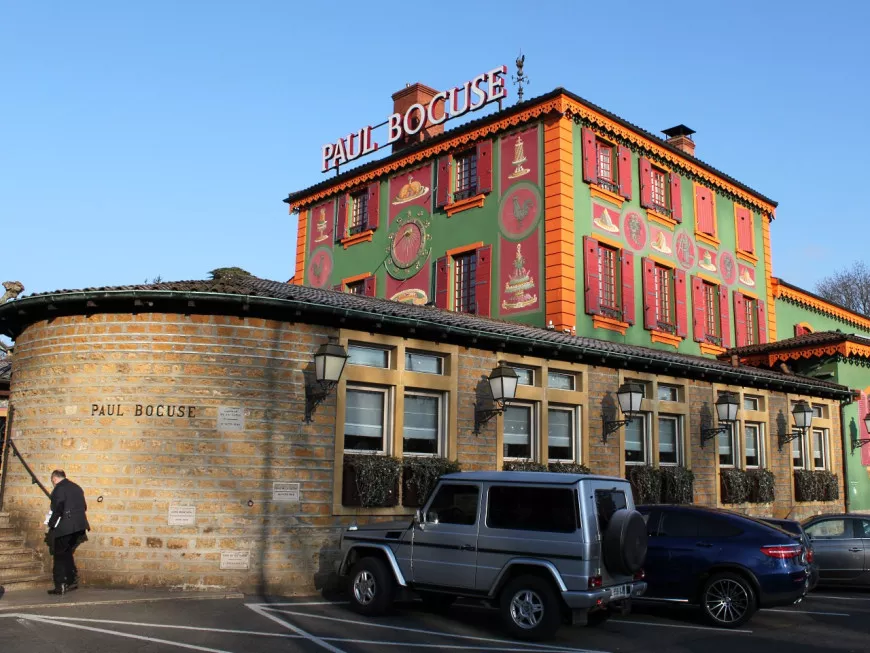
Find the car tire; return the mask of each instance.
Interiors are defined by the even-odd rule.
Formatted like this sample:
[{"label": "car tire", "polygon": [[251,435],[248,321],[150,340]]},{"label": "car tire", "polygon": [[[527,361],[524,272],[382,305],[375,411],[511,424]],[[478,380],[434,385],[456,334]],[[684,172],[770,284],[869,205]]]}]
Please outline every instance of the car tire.
[{"label": "car tire", "polygon": [[561,610],[560,599],[551,582],[539,576],[525,575],[516,578],[508,582],[500,594],[499,612],[506,629],[514,638],[530,641],[541,641],[553,636],[561,624]]},{"label": "car tire", "polygon": [[647,550],[647,527],[642,515],[638,511],[622,509],[614,513],[605,531],[602,544],[604,563],[609,572],[614,575],[632,575],[641,569],[645,561]]},{"label": "car tire", "polygon": [[753,615],[757,609],[757,602],[754,589],[749,581],[741,575],[729,572],[715,574],[705,581],[701,594],[701,606],[705,619],[714,626],[726,628],[734,628],[745,624]]},{"label": "car tire", "polygon": [[391,572],[383,560],[375,557],[364,557],[354,565],[350,575],[348,587],[351,607],[358,613],[370,616],[382,615],[390,610],[395,592],[395,580]]},{"label": "car tire", "polygon": [[421,592],[420,595],[424,608],[428,611],[439,614],[443,614],[448,612],[450,607],[455,601],[457,597],[454,595],[435,592]]}]

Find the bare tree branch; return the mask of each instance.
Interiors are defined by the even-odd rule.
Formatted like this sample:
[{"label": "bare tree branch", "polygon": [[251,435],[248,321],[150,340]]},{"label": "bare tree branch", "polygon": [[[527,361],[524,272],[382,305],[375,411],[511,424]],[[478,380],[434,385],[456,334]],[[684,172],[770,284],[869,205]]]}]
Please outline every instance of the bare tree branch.
[{"label": "bare tree branch", "polygon": [[816,293],[827,300],[840,305],[850,310],[865,316],[870,316],[870,269],[861,261],[857,261],[849,268],[837,271],[817,283],[816,288]]}]

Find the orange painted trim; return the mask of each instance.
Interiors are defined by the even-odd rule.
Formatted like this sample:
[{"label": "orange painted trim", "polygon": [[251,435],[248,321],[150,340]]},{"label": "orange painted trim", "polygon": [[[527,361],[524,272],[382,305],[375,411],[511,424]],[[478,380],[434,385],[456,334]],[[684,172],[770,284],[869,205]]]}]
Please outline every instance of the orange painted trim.
[{"label": "orange painted trim", "polygon": [[870,319],[842,308],[833,305],[819,298],[813,297],[795,289],[790,288],[778,283],[774,277],[773,282],[775,289],[774,296],[792,300],[846,322],[866,329],[870,329]]},{"label": "orange painted trim", "polygon": [[553,324],[555,329],[561,331],[574,328],[577,324],[576,229],[575,221],[574,138],[573,122],[554,116],[544,121],[543,136],[545,157],[544,174],[544,215],[546,274],[545,319]]},{"label": "orange painted trim", "polygon": [[660,265],[669,269],[673,270],[677,267],[675,262],[656,255],[649,254],[646,258],[648,258],[654,261]]},{"label": "orange painted trim", "polygon": [[759,260],[757,256],[744,252],[740,251],[736,251],[735,254],[737,258],[747,262],[753,265],[757,265]]},{"label": "orange painted trim", "polygon": [[295,274],[293,281],[294,285],[302,285],[304,280],[305,260],[307,241],[307,234],[308,210],[304,210],[299,213],[297,232],[297,244]]},{"label": "orange painted trim", "polygon": [[657,223],[669,228],[672,232],[678,223],[675,219],[650,209],[646,209],[647,217],[649,221]]},{"label": "orange painted trim", "polygon": [[612,203],[621,209],[625,201],[624,197],[595,184],[590,184],[590,193],[593,198],[597,198]]},{"label": "orange painted trim", "polygon": [[707,355],[718,356],[722,354],[728,350],[725,347],[719,346],[710,343],[702,342],[699,344],[701,353]]},{"label": "orange painted trim", "polygon": [[337,185],[317,192],[289,204],[291,211],[299,210],[328,197],[441,154],[463,148],[478,140],[516,127],[554,112],[562,113],[570,125],[575,117],[586,121],[599,128],[648,152],[695,177],[742,200],[746,204],[755,207],[772,220],[775,212],[775,207],[699,166],[682,155],[653,142],[638,132],[619,124],[610,118],[564,95],[552,99],[533,106],[526,110],[510,117],[495,121],[478,129],[442,142],[360,175],[351,177]]},{"label": "orange painted trim", "polygon": [[[762,215],[762,240],[764,267],[764,276],[766,284],[768,331],[768,338],[769,342],[775,342],[777,339],[777,329],[776,312],[774,302],[774,292],[770,231],[770,219],[765,219]],[[870,320],[868,320],[868,325],[870,325]]]},{"label": "orange painted trim", "polygon": [[593,327],[596,329],[600,328],[620,333],[621,335],[625,335],[630,325],[628,323],[605,316],[597,315],[592,315]]},{"label": "orange painted trim", "polygon": [[[744,297],[748,297],[757,301],[759,299],[759,295],[756,293],[749,291],[744,290],[741,288],[737,291],[740,292]],[[772,343],[772,340],[768,340],[771,341]]]},{"label": "orange painted trim", "polygon": [[749,209],[750,228],[751,246],[751,250],[742,250],[737,247],[737,235],[739,231],[738,227],[739,223],[737,210],[740,206],[736,201],[733,205],[735,236],[735,252],[737,257],[757,264],[758,258],[756,254],[757,248],[754,227],[754,221],[755,215],[753,211]]},{"label": "orange painted trim", "polygon": [[364,273],[355,275],[342,279],[341,284],[346,287],[349,284],[364,280],[368,278],[374,276],[370,273]]},{"label": "orange painted trim", "polygon": [[707,273],[699,272],[694,275],[716,286],[723,284],[721,280]]},{"label": "orange painted trim", "polygon": [[368,229],[357,234],[343,238],[340,242],[345,250],[354,245],[363,242],[372,242],[374,230]]},{"label": "orange painted trim", "polygon": [[805,329],[810,333],[815,333],[815,328],[807,322],[802,322],[795,325]]},{"label": "orange painted trim", "polygon": [[721,243],[719,239],[704,233],[695,231],[696,240],[710,246],[718,249]]},{"label": "orange painted trim", "polygon": [[814,346],[796,348],[780,351],[757,354],[741,357],[741,362],[754,366],[761,365],[770,367],[777,363],[805,359],[829,357],[836,354],[846,357],[860,357],[870,359],[870,346],[849,342],[841,342],[823,346]]},{"label": "orange painted trim", "polygon": [[683,338],[677,335],[656,330],[652,330],[650,333],[652,342],[670,345],[677,349]]},{"label": "orange painted trim", "polygon": [[614,238],[602,233],[596,232],[592,232],[590,235],[597,241],[617,249],[625,249],[625,244]]},{"label": "orange painted trim", "polygon": [[484,206],[486,194],[481,194],[451,203],[445,206],[445,211],[448,218],[453,216],[455,214],[473,208],[480,208]]},{"label": "orange painted trim", "polygon": [[445,253],[446,256],[451,257],[462,254],[472,251],[476,250],[484,245],[483,240],[475,243],[447,250]]}]

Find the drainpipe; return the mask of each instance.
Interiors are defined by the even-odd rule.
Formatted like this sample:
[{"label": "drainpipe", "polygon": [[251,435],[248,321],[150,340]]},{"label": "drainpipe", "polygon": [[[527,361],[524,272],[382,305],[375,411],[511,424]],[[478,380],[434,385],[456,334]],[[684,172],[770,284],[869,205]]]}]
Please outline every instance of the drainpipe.
[{"label": "drainpipe", "polygon": [[853,399],[846,402],[841,400],[840,405],[841,439],[842,445],[841,449],[843,469],[843,477],[845,501],[845,513],[850,512],[850,506],[851,502],[850,493],[850,485],[847,480],[848,478],[848,458],[849,454],[847,454],[848,442],[846,435],[845,407],[853,402]]}]

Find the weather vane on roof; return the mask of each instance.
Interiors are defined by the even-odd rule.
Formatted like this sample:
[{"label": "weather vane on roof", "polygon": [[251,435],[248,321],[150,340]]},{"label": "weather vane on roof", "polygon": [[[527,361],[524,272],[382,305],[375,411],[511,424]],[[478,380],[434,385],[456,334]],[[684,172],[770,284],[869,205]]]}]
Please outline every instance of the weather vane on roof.
[{"label": "weather vane on roof", "polygon": [[517,93],[518,99],[518,103],[522,102],[524,93],[523,84],[526,83],[526,84],[530,83],[529,78],[524,73],[523,69],[525,57],[521,52],[516,61],[516,74],[512,76],[512,80],[518,87]]}]

